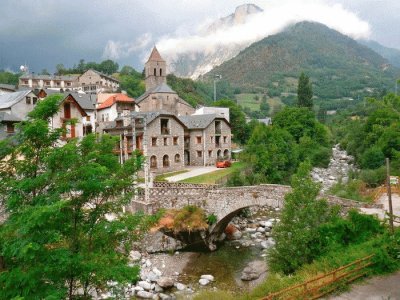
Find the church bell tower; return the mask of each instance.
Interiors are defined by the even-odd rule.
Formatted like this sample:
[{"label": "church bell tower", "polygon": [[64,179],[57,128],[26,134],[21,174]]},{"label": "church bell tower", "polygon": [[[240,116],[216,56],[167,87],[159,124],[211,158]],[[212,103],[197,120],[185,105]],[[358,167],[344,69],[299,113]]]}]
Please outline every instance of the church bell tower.
[{"label": "church bell tower", "polygon": [[146,92],[161,84],[166,83],[166,63],[159,53],[156,47],[154,47],[148,60],[145,65],[145,78]]}]

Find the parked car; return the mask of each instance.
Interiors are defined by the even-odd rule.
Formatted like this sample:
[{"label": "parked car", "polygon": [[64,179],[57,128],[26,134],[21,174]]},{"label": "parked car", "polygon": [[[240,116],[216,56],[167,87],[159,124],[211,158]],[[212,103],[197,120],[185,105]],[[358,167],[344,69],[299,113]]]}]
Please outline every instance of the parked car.
[{"label": "parked car", "polygon": [[224,160],[222,161],[217,161],[216,163],[216,167],[219,168],[226,168],[231,166],[231,162],[228,160]]}]

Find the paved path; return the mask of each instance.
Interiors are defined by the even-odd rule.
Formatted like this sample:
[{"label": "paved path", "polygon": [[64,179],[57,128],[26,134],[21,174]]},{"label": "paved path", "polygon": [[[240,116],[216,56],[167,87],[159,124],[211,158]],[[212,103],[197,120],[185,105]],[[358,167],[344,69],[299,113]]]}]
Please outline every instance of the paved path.
[{"label": "paved path", "polygon": [[351,286],[351,290],[347,292],[340,295],[334,296],[327,298],[329,300],[359,300],[357,299],[366,300],[400,300],[400,272],[399,272],[386,276],[376,277],[367,280],[362,283]]},{"label": "paved path", "polygon": [[[376,203],[379,204],[383,204],[384,208],[384,210],[380,209],[368,208],[361,208],[361,212],[362,211],[367,214],[376,214],[381,219],[383,219],[385,215],[385,211],[389,212],[388,196],[384,193],[378,200]],[[400,216],[400,195],[396,194],[392,194],[392,200],[393,214],[397,216]],[[395,226],[400,226],[400,223],[395,223],[394,222]],[[399,285],[400,287],[400,282]]]},{"label": "paved path", "polygon": [[188,167],[189,172],[187,172],[173,176],[165,178],[169,182],[176,182],[189,178],[201,175],[220,170],[224,170],[220,168],[216,168],[215,166],[208,166],[204,167]]}]

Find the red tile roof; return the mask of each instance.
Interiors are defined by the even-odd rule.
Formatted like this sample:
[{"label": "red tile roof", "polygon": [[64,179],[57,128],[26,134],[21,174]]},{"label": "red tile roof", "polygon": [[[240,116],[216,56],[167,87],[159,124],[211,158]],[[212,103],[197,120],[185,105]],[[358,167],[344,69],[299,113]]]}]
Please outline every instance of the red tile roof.
[{"label": "red tile roof", "polygon": [[149,61],[164,61],[164,60],[161,56],[156,47],[154,45],[154,47],[148,60]]},{"label": "red tile roof", "polygon": [[97,109],[104,109],[112,106],[114,103],[119,102],[126,102],[135,103],[135,99],[131,98],[124,94],[120,93],[112,96],[111,96],[105,100],[102,104],[99,105]]}]

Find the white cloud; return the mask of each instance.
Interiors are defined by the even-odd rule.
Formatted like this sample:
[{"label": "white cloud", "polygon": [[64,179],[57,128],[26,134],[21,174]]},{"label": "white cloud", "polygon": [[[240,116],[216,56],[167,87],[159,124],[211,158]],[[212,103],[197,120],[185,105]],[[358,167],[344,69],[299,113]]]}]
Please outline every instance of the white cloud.
[{"label": "white cloud", "polygon": [[148,47],[152,40],[152,35],[149,33],[145,33],[137,38],[134,42],[123,42],[111,40],[108,41],[103,52],[102,57],[106,59],[111,59],[116,60],[127,57],[133,53],[138,52]]},{"label": "white cloud", "polygon": [[200,26],[193,29],[191,35],[188,29],[176,31],[173,36],[163,36],[157,41],[157,46],[164,56],[168,59],[174,59],[176,55],[184,53],[187,54],[200,52],[208,54],[217,50],[219,46],[238,45],[246,45],[259,40],[267,36],[280,32],[288,25],[303,21],[312,21],[322,23],[335,30],[354,38],[368,38],[370,34],[370,27],[368,23],[362,20],[354,13],[346,9],[340,4],[330,4],[323,0],[310,0],[300,1],[278,0],[270,0],[263,6],[264,12],[258,14],[253,16],[244,24],[239,25],[205,35],[201,33]]}]

